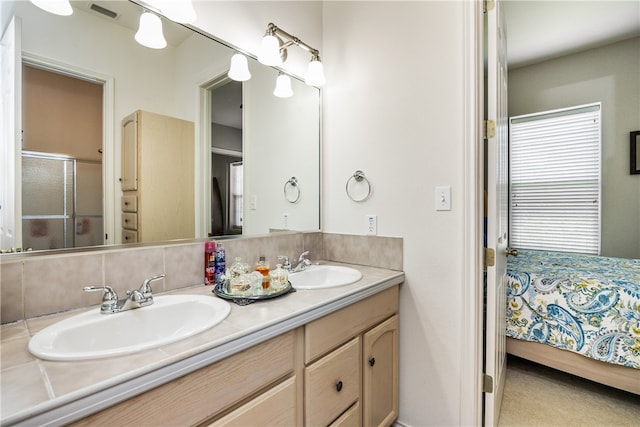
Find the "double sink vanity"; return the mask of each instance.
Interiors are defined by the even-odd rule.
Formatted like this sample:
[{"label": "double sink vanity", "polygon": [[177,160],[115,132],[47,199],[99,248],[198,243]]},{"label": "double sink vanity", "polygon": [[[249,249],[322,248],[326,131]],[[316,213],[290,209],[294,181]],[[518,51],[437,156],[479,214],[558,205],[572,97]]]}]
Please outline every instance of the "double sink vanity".
[{"label": "double sink vanity", "polygon": [[[215,297],[210,286],[196,285],[154,295],[154,304],[125,312],[106,315],[100,313],[100,307],[60,313],[3,326],[3,373],[8,372],[6,362],[28,360],[37,362],[41,372],[40,380],[2,377],[2,425],[278,425],[390,425],[398,415],[398,290],[405,277],[401,271],[363,265],[324,261],[289,277],[295,291],[280,297],[243,306]],[[45,388],[48,398],[21,408],[12,408],[11,400]],[[21,333],[28,335],[31,354],[26,346],[6,346],[4,337]]]}]

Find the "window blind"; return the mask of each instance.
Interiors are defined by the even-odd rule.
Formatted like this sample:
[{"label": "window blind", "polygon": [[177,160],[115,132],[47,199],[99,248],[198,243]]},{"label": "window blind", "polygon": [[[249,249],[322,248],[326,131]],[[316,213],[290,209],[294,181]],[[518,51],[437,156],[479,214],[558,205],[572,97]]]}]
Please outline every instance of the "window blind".
[{"label": "window blind", "polygon": [[600,183],[601,108],[599,103],[571,108],[510,118],[510,245],[515,248],[549,250],[597,254],[600,250]]}]

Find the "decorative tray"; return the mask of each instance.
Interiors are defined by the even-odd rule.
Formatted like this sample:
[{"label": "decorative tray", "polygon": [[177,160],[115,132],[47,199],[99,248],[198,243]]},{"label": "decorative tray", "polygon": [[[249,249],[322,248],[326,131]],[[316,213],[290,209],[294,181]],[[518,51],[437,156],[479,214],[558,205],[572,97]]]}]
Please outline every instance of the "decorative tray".
[{"label": "decorative tray", "polygon": [[225,283],[220,283],[215,285],[212,291],[215,295],[223,299],[230,300],[238,305],[243,306],[250,304],[256,301],[271,299],[279,297],[292,292],[296,292],[296,289],[292,287],[291,283],[287,280],[287,286],[280,290],[259,294],[252,295],[238,294],[230,294],[224,289]]}]

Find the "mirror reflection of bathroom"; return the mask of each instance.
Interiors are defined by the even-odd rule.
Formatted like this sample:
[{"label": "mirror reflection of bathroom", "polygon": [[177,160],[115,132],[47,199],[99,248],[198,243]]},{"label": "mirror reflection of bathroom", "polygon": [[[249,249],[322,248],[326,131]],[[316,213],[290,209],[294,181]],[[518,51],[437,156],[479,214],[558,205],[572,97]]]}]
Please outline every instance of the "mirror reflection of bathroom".
[{"label": "mirror reflection of bathroom", "polygon": [[243,160],[242,115],[242,83],[225,78],[217,82],[209,89],[211,102],[211,153],[212,158],[211,177],[211,225],[210,236],[242,234],[243,220]]},{"label": "mirror reflection of bathroom", "polygon": [[63,70],[46,69],[33,64],[23,63],[22,74],[23,125],[21,190],[22,198],[22,246],[35,250],[69,248],[103,244],[103,187],[102,183],[103,83],[66,74]]}]

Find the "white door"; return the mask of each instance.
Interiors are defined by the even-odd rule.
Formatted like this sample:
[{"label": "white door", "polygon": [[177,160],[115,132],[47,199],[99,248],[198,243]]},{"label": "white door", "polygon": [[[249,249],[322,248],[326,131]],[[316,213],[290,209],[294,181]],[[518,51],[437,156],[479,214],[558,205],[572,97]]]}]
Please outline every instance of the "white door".
[{"label": "white door", "polygon": [[506,370],[506,346],[505,329],[506,295],[505,291],[506,271],[506,255],[508,239],[508,135],[506,43],[504,22],[500,2],[495,0],[494,7],[487,11],[487,80],[486,87],[487,107],[487,120],[495,125],[495,133],[488,129],[487,136],[487,267],[485,329],[485,381],[485,413],[484,420],[486,426],[497,425],[499,417]]},{"label": "white door", "polygon": [[5,249],[10,249],[21,245],[21,132],[22,126],[21,109],[21,22],[18,18],[14,17],[7,27],[0,41],[1,54],[0,59],[1,120],[0,175],[0,248]]}]

